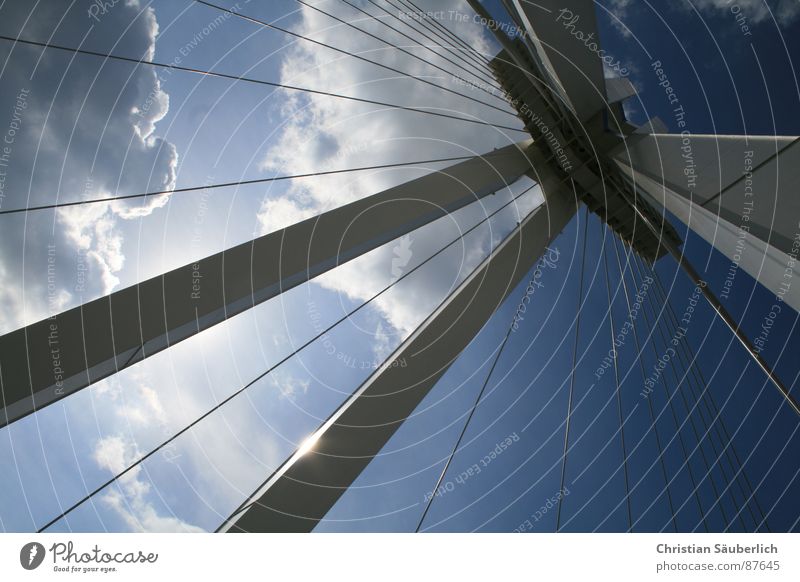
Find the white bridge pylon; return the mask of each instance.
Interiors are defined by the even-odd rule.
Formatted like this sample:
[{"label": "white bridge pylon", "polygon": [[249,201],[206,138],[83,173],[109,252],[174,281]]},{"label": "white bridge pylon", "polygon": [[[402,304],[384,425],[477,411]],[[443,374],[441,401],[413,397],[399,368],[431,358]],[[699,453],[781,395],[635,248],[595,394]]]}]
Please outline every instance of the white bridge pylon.
[{"label": "white bridge pylon", "polygon": [[628,150],[615,156],[615,160],[652,204],[665,208],[731,261],[721,297],[729,295],[735,282],[736,271],[741,268],[794,310],[800,312],[800,285],[794,281],[798,271],[797,255],[800,251],[800,148],[796,147],[797,138],[781,136],[757,136],[649,134],[634,142]]},{"label": "white bridge pylon", "polygon": [[[503,0],[508,12],[524,36],[512,39],[494,26],[493,30],[504,49],[491,63],[498,82],[507,90],[531,139],[460,163],[240,245],[0,337],[0,370],[4,401],[0,427],[10,423],[367,252],[503,188],[525,174],[539,183],[546,203],[531,212],[325,423],[273,474],[221,526],[224,531],[311,531],[378,453],[493,314],[574,215],[581,201],[650,264],[669,252],[696,283],[700,277],[677,250],[682,243],[666,214],[667,210],[795,310],[800,307],[800,285],[790,281],[797,272],[800,154],[794,137],[692,136],[694,180],[686,182],[685,137],[656,131],[657,120],[637,128],[626,121],[621,102],[634,93],[627,80],[605,79],[593,0],[571,2]],[[706,299],[780,391],[795,413],[800,407],[714,295],[703,286]],[[55,331],[62,346],[60,378],[54,377],[49,342]],[[467,1],[491,26],[492,17],[478,0]],[[203,293],[193,297],[196,265],[202,270]],[[392,366],[401,357],[408,366]]]},{"label": "white bridge pylon", "polygon": [[[634,94],[630,83],[619,79],[605,80],[597,51],[587,50],[585,38],[591,34],[599,46],[593,0],[570,2],[570,21],[582,23],[583,41],[568,26],[554,25],[553,17],[561,8],[560,3],[550,0],[534,3],[505,0],[506,8],[527,36],[512,42],[500,29],[493,30],[504,48],[496,68],[509,70],[506,87],[535,142],[531,176],[540,180],[550,213],[565,222],[551,222],[547,238],[562,228],[571,213],[570,201],[558,198],[577,195],[652,262],[667,249],[695,279],[694,269],[682,260],[664,214],[665,208],[682,218],[676,206],[665,205],[662,193],[666,179],[684,170],[673,158],[667,171],[658,172],[657,189],[640,179],[629,180],[631,165],[643,174],[656,163],[645,155],[661,136],[648,133],[661,125],[656,119],[639,129],[626,122],[620,101]],[[418,403],[468,341],[455,335],[455,350],[436,358],[420,359],[404,370],[389,365],[377,370],[350,400],[310,438],[315,445],[292,456],[223,525],[221,531],[311,531],[414,408],[396,405],[391,397],[401,390]],[[453,329],[448,305],[461,303],[475,281],[470,278],[389,359],[415,352],[416,344],[431,329]],[[747,241],[748,249],[765,249],[773,261],[782,261],[781,247],[770,243],[773,229],[786,239],[785,222],[768,221],[769,203],[765,203],[757,215],[751,216],[757,235]],[[795,412],[800,412],[796,402],[715,298],[707,293],[706,298],[771,379]],[[705,170],[719,176],[720,156],[709,157],[710,148],[702,144],[697,151]],[[717,214],[718,224],[737,219],[732,195],[721,200]],[[726,171],[724,180],[702,182],[709,192],[731,188],[737,177]],[[486,320],[507,292],[485,280],[484,287],[495,287],[492,311],[472,314]],[[529,248],[528,266],[540,257],[547,237],[543,237]],[[520,225],[513,236],[520,236],[542,219],[540,211]],[[758,178],[770,175],[763,147],[759,147]],[[797,179],[787,172],[777,179],[781,186],[772,189],[775,207],[778,191]],[[494,19],[477,0],[467,1],[490,26]],[[775,283],[764,271],[754,271],[757,280],[772,290]],[[480,269],[491,269],[504,250],[498,248]],[[472,322],[469,338],[481,327]],[[641,199],[640,194],[647,195],[652,208]],[[696,229],[707,240],[708,230]],[[458,325],[464,325],[472,317],[463,317]],[[568,169],[556,160],[567,159]],[[563,188],[564,182],[572,183],[573,189]],[[675,135],[664,139],[674,145]],[[764,143],[775,143],[775,138],[765,138]],[[785,205],[797,209],[796,202]],[[689,205],[698,203],[686,197]],[[614,123],[603,121],[607,115]]]},{"label": "white bridge pylon", "polygon": [[[181,267],[15,331],[0,337],[0,369],[5,407],[0,412],[0,426],[4,426],[150,356],[430,222],[510,185],[531,169],[527,154],[529,139],[445,168]],[[50,345],[55,341],[59,347],[58,371],[54,373]],[[197,292],[198,271],[202,279],[202,292]]]}]

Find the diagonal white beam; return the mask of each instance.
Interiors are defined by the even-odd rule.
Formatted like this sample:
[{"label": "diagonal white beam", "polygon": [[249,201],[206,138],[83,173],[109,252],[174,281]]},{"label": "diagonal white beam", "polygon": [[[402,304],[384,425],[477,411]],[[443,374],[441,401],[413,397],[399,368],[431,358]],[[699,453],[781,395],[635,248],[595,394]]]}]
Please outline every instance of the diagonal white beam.
[{"label": "diagonal white beam", "polygon": [[620,152],[614,157],[619,161],[654,179],[694,204],[699,205],[735,225],[744,224],[752,235],[786,253],[790,252],[800,217],[800,197],[796,194],[800,186],[800,144],[795,136],[766,136],[651,134],[632,143],[626,151]]},{"label": "diagonal white beam", "polygon": [[[529,215],[427,319],[379,369],[306,441],[314,443],[307,452],[304,447],[292,456],[222,527],[223,531],[294,532],[311,531],[404,422],[542,254],[546,246],[563,229],[576,210],[576,197],[552,175],[544,175],[537,175],[545,195],[545,203]],[[397,361],[406,361],[406,366],[392,365]]]},{"label": "diagonal white beam", "polygon": [[616,103],[624,100],[637,94],[637,91],[635,87],[629,79],[624,77],[605,78],[605,88],[607,96],[607,100],[609,104]]},{"label": "diagonal white beam", "polygon": [[[765,373],[787,403],[796,414],[800,415],[800,401],[791,393],[791,389],[778,377],[770,365],[761,355],[760,351],[749,339],[740,326],[720,300],[711,290],[701,276],[686,258],[684,254],[672,240],[665,237],[660,242],[667,250],[695,285],[719,318],[727,325],[734,336],[738,339],[749,355]],[[628,193],[622,192],[649,230],[656,236],[660,232],[653,220],[645,214]]]},{"label": "diagonal white beam", "polygon": [[3,399],[0,420],[1,427],[202,331],[410,231],[509,185],[530,169],[527,151],[531,143],[529,139],[435,172],[205,258],[20,329],[0,337],[0,385]]},{"label": "diagonal white beam", "polygon": [[[652,134],[629,142],[629,147],[615,156],[616,162],[651,202],[666,209],[733,262],[735,269],[741,268],[797,311],[800,311],[800,286],[792,283],[800,272],[797,261],[800,243],[800,153],[798,138],[775,136],[735,136]],[[736,280],[728,277],[725,285]]]},{"label": "diagonal white beam", "polygon": [[539,0],[535,2],[510,0],[510,8],[516,21],[522,24],[539,60],[550,78],[551,85],[571,107],[578,119],[584,121],[605,108],[605,83],[603,67],[604,59],[611,69],[618,68],[617,74],[625,68],[613,55],[607,54],[600,44],[594,0],[572,0],[568,3],[561,0]]}]

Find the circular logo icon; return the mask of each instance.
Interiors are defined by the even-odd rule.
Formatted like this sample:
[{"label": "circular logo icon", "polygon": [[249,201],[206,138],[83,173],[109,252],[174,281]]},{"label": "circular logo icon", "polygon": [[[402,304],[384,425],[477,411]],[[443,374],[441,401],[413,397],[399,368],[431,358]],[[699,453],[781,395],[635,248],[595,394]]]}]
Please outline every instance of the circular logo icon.
[{"label": "circular logo icon", "polygon": [[27,570],[33,570],[40,566],[45,557],[45,549],[43,545],[37,542],[30,542],[23,546],[20,552],[20,562],[23,568]]}]

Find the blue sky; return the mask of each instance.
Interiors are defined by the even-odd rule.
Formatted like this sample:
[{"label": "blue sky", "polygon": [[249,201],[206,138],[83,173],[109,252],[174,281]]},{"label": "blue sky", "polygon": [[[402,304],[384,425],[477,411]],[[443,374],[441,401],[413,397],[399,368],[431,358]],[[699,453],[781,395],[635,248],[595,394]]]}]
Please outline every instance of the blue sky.
[{"label": "blue sky", "polygon": [[[520,134],[246,84],[62,54],[0,44],[4,85],[0,111],[11,112],[18,87],[31,89],[22,130],[15,144],[2,208],[103,194],[128,193],[257,177],[485,152],[520,139]],[[474,205],[205,332],[0,431],[1,527],[9,531],[34,529],[340,317],[528,186],[522,182],[479,205]],[[213,530],[447,294],[538,199],[535,189],[490,222],[251,388],[164,451],[55,525],[55,530]],[[435,165],[162,197],[143,204],[96,205],[89,210],[1,217],[2,332],[429,171]],[[508,344],[444,483],[450,482],[511,435],[519,437],[479,473],[435,499],[424,526],[434,530],[514,530],[558,491],[584,226],[581,212],[554,244],[561,252],[557,267],[549,270],[537,306]],[[779,23],[772,22],[757,2],[740,2],[752,24],[752,37],[744,37],[723,2],[698,1],[696,14],[684,6],[657,10],[619,0],[605,4],[631,32],[599,10],[602,43],[629,63],[640,94],[628,107],[637,122],[657,114],[669,124],[672,117],[648,64],[656,57],[671,69],[694,132],[797,135],[798,88],[788,55],[797,55],[798,19],[783,3],[771,3]],[[91,2],[76,2],[69,11],[56,2],[2,4],[2,34],[16,36],[30,13],[22,37],[76,46],[128,55],[216,70],[406,104],[429,104],[519,127],[512,117],[353,60],[188,1],[119,2],[96,22],[86,14]],[[523,283],[329,515],[319,530],[413,530],[524,290]],[[626,527],[619,427],[612,375],[594,383],[594,372],[608,348],[608,307],[601,251],[611,260],[614,326],[627,314],[610,240],[593,215],[588,223],[587,268],[575,384],[574,448],[570,452],[562,519],[566,530],[620,530]],[[796,527],[797,422],[719,321],[703,306],[687,334],[750,474],[760,480],[759,499],[775,529]],[[645,404],[632,344],[619,357],[627,364],[622,401],[630,453],[631,503],[641,530],[669,528],[670,515]],[[288,0],[266,3],[238,2],[242,12],[456,88],[453,79]],[[787,384],[795,384],[800,364],[789,357],[799,349],[795,314],[783,310],[764,353]],[[740,271],[728,307],[753,336],[772,302],[768,293]],[[679,528],[692,531],[700,522],[677,438],[663,455],[676,479],[669,487],[680,508]],[[715,287],[726,277],[727,261],[690,233],[684,250]],[[693,288],[667,257],[655,266],[681,313]],[[476,47],[491,53],[495,44],[472,19],[444,22]],[[652,397],[662,436],[675,433],[666,399]],[[708,517],[716,529],[736,505],[737,486]],[[714,504],[713,484],[724,482],[717,467],[697,491],[702,503]],[[57,284],[46,286],[47,243],[57,245]],[[319,7],[351,20],[359,15],[340,2],[321,2]],[[355,20],[356,24],[399,43],[405,41],[374,22]],[[454,0],[419,4],[427,9],[467,8]],[[547,511],[534,529],[552,531],[555,512]],[[690,462],[696,475],[706,474],[699,451]],[[687,444],[694,439],[691,422],[680,430]],[[646,350],[642,361],[651,368],[656,356]]]}]

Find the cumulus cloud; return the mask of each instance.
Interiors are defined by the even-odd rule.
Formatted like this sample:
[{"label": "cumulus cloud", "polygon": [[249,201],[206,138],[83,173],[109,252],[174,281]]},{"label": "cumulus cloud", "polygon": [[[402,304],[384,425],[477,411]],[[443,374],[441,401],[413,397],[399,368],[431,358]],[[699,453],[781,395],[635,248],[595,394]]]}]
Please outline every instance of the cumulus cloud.
[{"label": "cumulus cloud", "polygon": [[771,9],[765,0],[694,0],[694,5],[699,9],[710,13],[719,12],[731,13],[731,10],[741,9],[741,13],[745,15],[754,25],[767,20],[771,21],[773,16],[780,25],[788,25],[795,21],[800,14],[800,4],[795,0],[777,0]]},{"label": "cumulus cloud", "polygon": [[[2,79],[12,87],[29,88],[28,104],[12,156],[3,208],[73,199],[172,187],[178,157],[173,146],[157,136],[158,123],[168,111],[169,100],[152,71],[79,57],[48,52],[38,64],[39,50],[16,46]],[[7,308],[0,315],[2,332],[116,288],[126,264],[125,241],[120,225],[151,213],[165,203],[162,197],[141,208],[138,203],[105,204],[22,217],[0,228],[0,296]],[[400,161],[482,153],[520,139],[520,133],[509,137],[490,128],[315,96],[281,92],[286,123],[265,154],[261,166],[265,173],[297,173]],[[155,357],[147,361],[149,374],[139,376],[129,370],[95,387],[96,406],[104,432],[88,437],[96,466],[115,473],[208,407],[201,394],[180,389],[205,385],[198,369],[172,387],[172,359]],[[438,109],[513,125],[513,118],[407,79],[393,79],[383,70],[298,42],[287,52],[281,71],[282,81],[387,101]],[[261,417],[247,409],[228,428],[226,419],[204,420],[181,445],[187,478],[207,496],[235,495],[223,487],[252,477],[254,456],[273,466],[281,460],[284,451],[264,435]],[[482,218],[485,211],[478,206],[429,228],[423,228],[316,280],[325,288],[361,301],[401,276],[458,234],[463,223]],[[264,233],[431,171],[434,167],[311,178],[291,184],[285,196],[266,198],[258,216]],[[467,266],[475,266],[498,236],[484,231],[457,250],[454,260],[411,280],[403,291],[374,303],[389,325],[372,320],[376,359],[383,359],[390,351],[396,334],[411,331]],[[130,0],[116,4],[87,37],[84,47],[146,57],[152,54],[157,33],[155,15],[142,3]],[[103,504],[135,531],[197,530],[152,502],[160,492],[137,468],[100,496]],[[323,15],[304,9],[292,27],[297,31],[490,101],[489,95],[453,83],[445,74],[356,34],[346,34]],[[52,41],[74,46],[86,31],[86,2],[65,16]],[[285,373],[270,376],[284,400],[302,401],[311,385],[307,379]],[[22,32],[28,38],[49,38],[64,10],[58,2],[49,2],[50,10]],[[481,50],[489,48],[480,26],[470,21],[446,23]],[[16,36],[27,13],[3,9],[0,29]],[[361,20],[357,24],[404,46],[408,41],[387,33],[378,23]],[[216,339],[214,357],[226,351],[221,328],[197,337]],[[55,295],[48,294],[49,244],[54,248]],[[196,361],[197,352],[181,352],[182,343],[164,354],[178,354],[179,365]],[[324,8],[352,18],[339,3],[324,3]],[[462,3],[452,0],[441,7],[463,9]],[[0,100],[0,116],[14,104]],[[207,383],[226,388],[217,375]],[[420,48],[408,48],[418,54],[436,58]],[[215,369],[228,370],[215,359]]]},{"label": "cumulus cloud", "polygon": [[[0,47],[0,57],[5,62],[2,74],[3,91],[0,97],[0,131],[10,138],[3,171],[4,185],[0,206],[7,209],[174,187],[178,157],[175,146],[156,135],[156,125],[169,111],[169,99],[152,68],[136,66],[68,52],[4,43]],[[126,259],[121,222],[145,217],[166,203],[166,195],[146,201],[124,202],[0,217],[0,271],[3,275],[4,305],[18,305],[22,308],[0,312],[0,332],[8,331],[84,300],[108,293],[116,287]],[[96,22],[86,13],[91,2],[83,0],[70,5],[50,0],[35,4],[7,2],[0,10],[3,34],[64,45],[152,59],[159,27],[153,9],[138,0],[118,1]],[[44,272],[51,272],[61,297],[57,305],[53,302],[53,290],[46,286]]]},{"label": "cumulus cloud", "polygon": [[[111,486],[100,498],[103,503],[121,517],[131,531],[144,532],[202,532],[203,530],[174,516],[162,515],[148,498],[152,489],[151,484],[141,478],[141,466],[135,468],[118,480],[118,487]],[[109,436],[97,441],[93,454],[93,459],[100,468],[105,469],[117,475],[142,454],[133,442],[120,436]]]},{"label": "cumulus cloud", "polygon": [[373,352],[378,362],[386,360],[392,352],[392,338],[387,332],[381,322],[379,321],[376,326],[373,336],[374,336],[374,343]]},{"label": "cumulus cloud", "polygon": [[282,397],[291,400],[297,398],[297,396],[306,394],[310,386],[310,381],[306,378],[300,378],[283,369],[279,369],[270,374],[269,380],[279,391]]},{"label": "cumulus cloud", "polygon": [[[130,429],[130,433],[117,431],[97,440],[93,448],[92,457],[97,466],[115,475],[120,473],[143,454],[137,443],[136,433],[169,434],[166,411],[159,395],[148,383],[146,375],[136,370],[123,383],[115,376],[98,383],[95,396],[101,396],[108,405],[107,410],[118,419],[112,424]],[[102,504],[123,520],[130,531],[161,532],[183,531],[194,532],[203,530],[171,515],[162,515],[150,499],[153,494],[153,486],[143,474],[143,466],[139,465],[118,479],[117,486],[110,487],[99,496]]]},{"label": "cumulus cloud", "polygon": [[[756,25],[774,19],[780,26],[787,26],[793,23],[800,15],[800,3],[795,0],[777,0],[768,5],[766,0],[692,0],[692,2],[678,2],[669,4],[669,8],[678,8],[689,11],[693,6],[702,13],[709,16],[728,14],[740,14],[748,19],[749,24]],[[605,4],[613,16],[609,19],[612,25],[626,37],[632,34],[627,21],[630,16],[630,9],[637,5],[631,0],[611,0]]]},{"label": "cumulus cloud", "polygon": [[624,36],[627,37],[633,35],[625,20],[628,18],[628,10],[633,0],[610,0],[607,4],[606,8],[609,12],[610,17],[609,20],[613,27]]},{"label": "cumulus cloud", "polygon": [[[283,112],[288,121],[263,158],[262,167],[269,172],[300,173],[410,160],[483,153],[521,139],[517,133],[510,137],[488,128],[401,111],[380,110],[357,103],[317,96],[287,93]],[[413,106],[432,107],[455,114],[514,125],[514,118],[411,79],[402,78],[368,63],[360,62],[308,43],[297,43],[287,52],[282,63],[281,81],[360,97]],[[327,176],[294,182],[282,198],[266,198],[258,215],[262,232],[269,232],[432,171],[439,165],[410,171],[389,171]],[[438,234],[429,228],[418,231],[315,279],[317,284],[361,302],[400,276],[408,267],[442,247],[441,227]],[[478,90],[466,88],[435,68],[338,24],[318,12],[304,7],[299,12],[300,19],[292,28],[299,33],[490,102],[493,98]],[[455,261],[410,282],[403,293],[382,298],[374,303],[396,333],[409,333],[436,304],[465,265]],[[382,25],[336,3],[323,2],[321,8],[466,78],[473,78]],[[478,50],[492,57],[487,33],[469,17],[444,22]],[[472,248],[464,250],[467,262],[474,267],[486,251],[487,236],[472,238]],[[463,2],[437,2],[436,10],[445,15],[465,14]],[[386,356],[388,329],[376,328],[375,356]],[[413,35],[412,30],[393,20],[394,27]],[[421,44],[432,44],[419,36]]]},{"label": "cumulus cloud", "polygon": [[168,433],[167,424],[168,417],[158,392],[151,386],[150,375],[137,368],[133,368],[125,379],[124,386],[117,376],[112,376],[98,383],[95,390],[95,395],[103,398],[112,405],[109,409],[117,418],[116,422],[124,426],[147,426],[151,428],[160,428],[161,433]]}]

